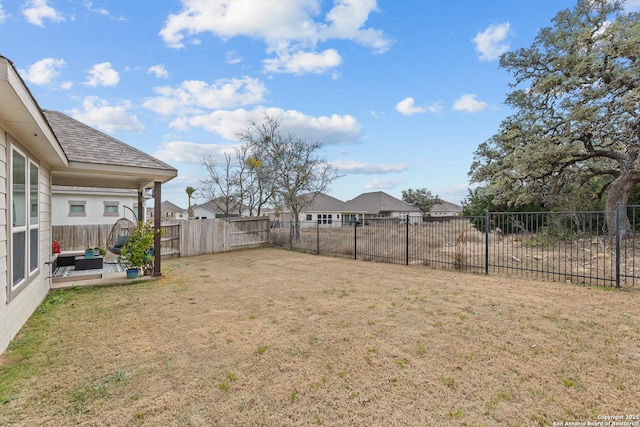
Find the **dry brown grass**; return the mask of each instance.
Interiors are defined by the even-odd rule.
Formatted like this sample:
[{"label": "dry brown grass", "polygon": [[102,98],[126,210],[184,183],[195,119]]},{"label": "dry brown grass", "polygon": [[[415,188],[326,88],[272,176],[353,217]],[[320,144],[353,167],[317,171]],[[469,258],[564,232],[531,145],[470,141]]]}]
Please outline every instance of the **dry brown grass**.
[{"label": "dry brown grass", "polygon": [[14,350],[6,354],[0,378],[3,403],[0,408],[0,425],[39,426],[383,425],[396,426],[419,425],[551,425],[553,421],[597,421],[598,415],[638,413],[637,397],[640,393],[640,294],[632,292],[448,272],[415,265],[409,267],[309,255],[274,249],[260,249],[164,261],[164,277],[157,282],[55,293],[19,336]]}]

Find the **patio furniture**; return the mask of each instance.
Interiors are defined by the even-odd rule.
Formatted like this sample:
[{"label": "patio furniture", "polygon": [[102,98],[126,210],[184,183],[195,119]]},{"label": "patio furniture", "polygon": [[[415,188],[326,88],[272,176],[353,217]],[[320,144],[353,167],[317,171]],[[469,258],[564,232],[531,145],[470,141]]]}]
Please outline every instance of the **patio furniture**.
[{"label": "patio furniture", "polygon": [[107,249],[112,253],[120,256],[122,248],[126,245],[130,235],[137,226],[130,220],[126,218],[119,218],[111,229],[107,242]]},{"label": "patio furniture", "polygon": [[75,270],[77,271],[95,269],[103,269],[103,256],[95,256],[92,258],[87,258],[83,256],[75,257]]}]

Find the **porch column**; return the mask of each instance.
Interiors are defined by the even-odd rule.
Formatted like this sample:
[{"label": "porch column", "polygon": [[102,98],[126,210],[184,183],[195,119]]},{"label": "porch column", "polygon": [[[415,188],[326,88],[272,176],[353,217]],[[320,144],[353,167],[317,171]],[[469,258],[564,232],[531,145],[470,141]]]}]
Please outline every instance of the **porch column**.
[{"label": "porch column", "polygon": [[161,276],[161,235],[159,231],[161,230],[161,182],[157,181],[154,184],[154,246],[155,250],[154,257],[154,266],[152,276],[157,277]]}]

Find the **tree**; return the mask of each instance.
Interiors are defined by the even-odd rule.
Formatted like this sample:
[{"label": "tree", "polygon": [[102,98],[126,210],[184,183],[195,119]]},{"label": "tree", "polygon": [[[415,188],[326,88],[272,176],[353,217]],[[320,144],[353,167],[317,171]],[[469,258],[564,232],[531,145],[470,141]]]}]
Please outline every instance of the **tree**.
[{"label": "tree", "polygon": [[202,163],[208,173],[208,177],[201,181],[200,192],[203,197],[208,200],[213,201],[218,209],[222,212],[225,217],[229,216],[234,205],[236,192],[235,186],[234,167],[232,163],[232,158],[230,154],[224,152],[224,165],[220,166],[216,160],[210,155],[204,157]]},{"label": "tree", "polygon": [[200,194],[205,198],[214,202],[217,207],[226,217],[235,212],[240,217],[246,209],[250,217],[255,214],[260,215],[263,208],[268,201],[270,194],[269,185],[267,181],[268,175],[263,172],[262,163],[250,153],[250,148],[246,143],[234,149],[234,155],[224,153],[224,163],[220,164],[212,156],[205,156],[202,163],[208,173],[208,177],[201,181]]},{"label": "tree", "polygon": [[317,153],[322,146],[320,142],[310,142],[290,134],[283,135],[280,131],[280,120],[265,114],[264,119],[261,123],[250,122],[248,127],[238,133],[240,140],[249,147],[254,162],[258,162],[261,166],[259,170],[260,180],[265,186],[264,191],[271,199],[276,207],[280,204],[288,207],[295,225],[295,238],[299,238],[300,228],[299,216],[304,207],[312,203],[316,195],[326,190],[329,186],[338,176],[334,168],[325,160],[319,157]]},{"label": "tree", "polygon": [[420,189],[415,189],[417,190],[409,189],[402,192],[402,200],[407,203],[411,204],[419,208],[422,212],[423,216],[428,215],[432,207],[437,204],[443,203],[443,202],[438,195],[433,195],[430,191],[425,188]]},{"label": "tree", "polygon": [[193,218],[194,216],[194,212],[191,203],[191,199],[196,189],[190,186],[188,186],[185,190],[188,196],[188,218]]},{"label": "tree", "polygon": [[520,204],[528,202],[550,204],[559,196],[570,196],[573,190],[586,184],[599,186],[594,192],[597,197],[604,197],[609,231],[615,222],[616,203],[621,205],[622,231],[630,231],[630,224],[625,210],[631,192],[640,180],[640,26],[637,13],[624,14],[620,0],[579,0],[574,9],[561,11],[553,20],[553,26],[541,30],[531,46],[503,54],[499,66],[509,71],[516,80],[510,85],[514,90],[506,97],[506,103],[516,111],[502,122],[498,133],[478,147],[470,172],[471,181],[486,184],[499,201]]}]

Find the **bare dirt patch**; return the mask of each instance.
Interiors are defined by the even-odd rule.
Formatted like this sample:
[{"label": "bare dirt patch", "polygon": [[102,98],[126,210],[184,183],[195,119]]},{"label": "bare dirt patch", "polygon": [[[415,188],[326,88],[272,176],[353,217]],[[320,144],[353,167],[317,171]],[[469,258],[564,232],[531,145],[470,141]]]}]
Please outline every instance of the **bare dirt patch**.
[{"label": "bare dirt patch", "polygon": [[550,425],[555,421],[598,421],[598,416],[638,414],[640,390],[640,293],[450,272],[418,266],[398,266],[302,254],[275,249],[260,249],[163,261],[162,280],[125,286],[55,292],[55,300],[22,331],[8,357],[14,360],[22,345],[37,339],[37,351],[27,352],[12,366],[0,366],[0,380],[5,382],[0,425],[70,426],[351,425]]}]

